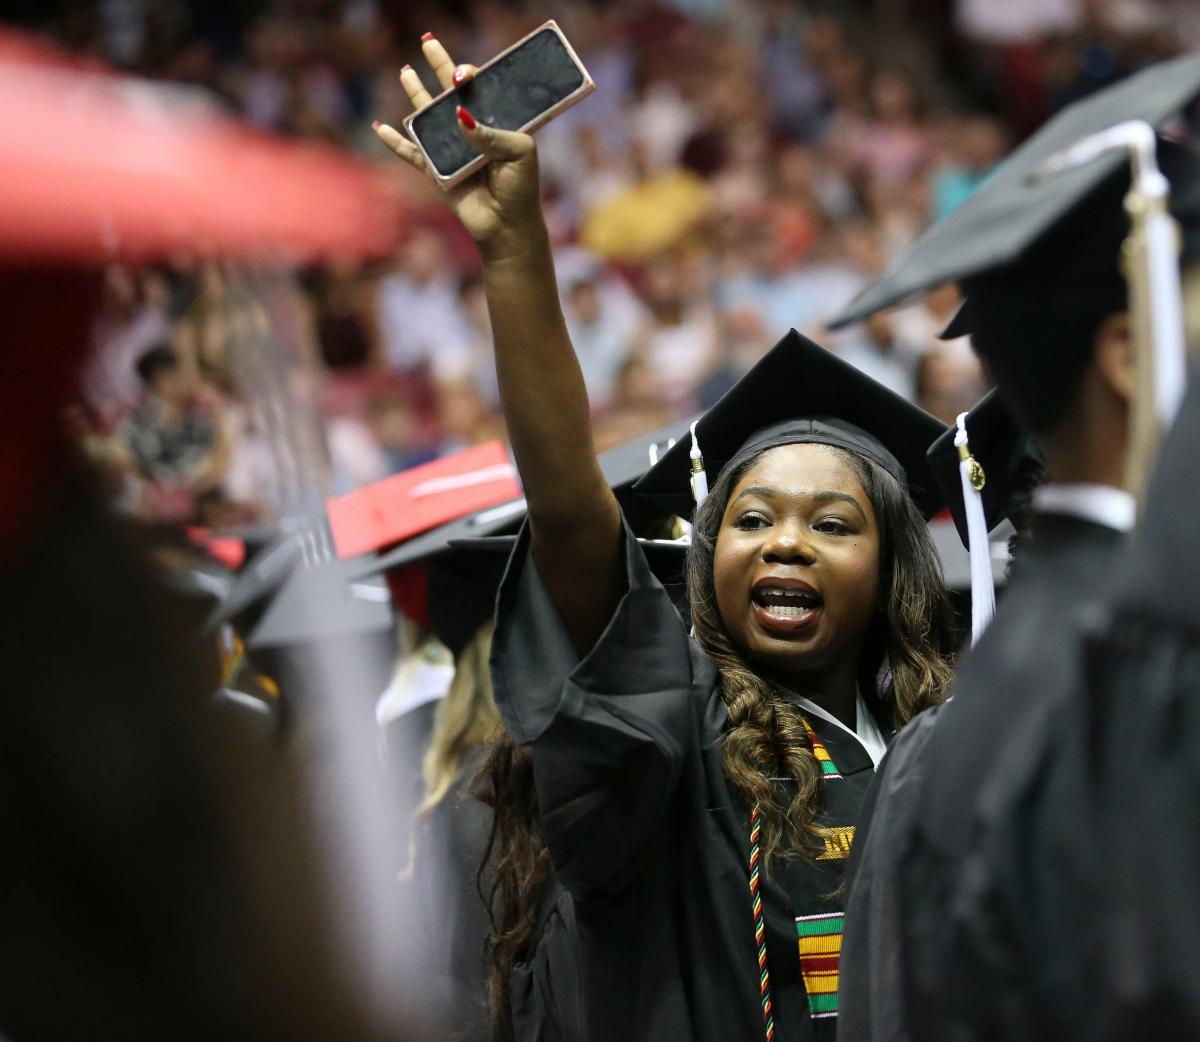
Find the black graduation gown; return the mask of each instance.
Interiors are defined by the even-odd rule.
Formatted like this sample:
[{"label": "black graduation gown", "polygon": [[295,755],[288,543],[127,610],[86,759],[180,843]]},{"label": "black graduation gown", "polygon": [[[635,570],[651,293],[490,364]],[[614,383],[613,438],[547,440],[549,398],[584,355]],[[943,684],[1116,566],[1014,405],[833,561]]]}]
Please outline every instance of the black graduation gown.
[{"label": "black graduation gown", "polygon": [[514,1042],[578,1042],[586,1037],[582,1011],[574,905],[572,898],[554,879],[547,881],[539,908],[539,933],[526,959],[514,966],[510,986]]},{"label": "black graduation gown", "polygon": [[895,884],[900,859],[905,855],[920,804],[917,795],[923,774],[925,748],[942,706],[924,711],[897,735],[875,774],[861,810],[847,873],[846,917],[841,962],[841,1007],[837,1036],[840,1042],[901,1042],[912,1038],[904,992],[904,964],[901,928],[905,907]]},{"label": "black graduation gown", "polygon": [[1052,693],[1073,680],[1078,646],[1061,638],[1066,620],[1102,592],[1112,573],[1106,567],[1123,538],[1108,527],[1064,515],[1041,513],[1035,519],[1033,537],[985,636],[964,660],[951,702],[909,724],[881,768],[871,829],[884,820],[888,831],[876,840],[869,830],[856,858],[850,896],[855,921],[844,952],[847,1007],[854,1010],[841,1039],[913,1039],[921,1042],[944,1037],[945,1020],[959,993],[951,983],[956,971],[947,949],[947,907],[967,852],[980,789],[996,761],[1005,736],[1045,712]]},{"label": "black graduation gown", "polygon": [[451,790],[416,829],[413,880],[422,914],[426,956],[423,960],[426,993],[440,1023],[455,1037],[473,1042],[486,1042],[489,1031],[484,968],[484,949],[489,923],[476,880],[490,828],[490,810],[470,793],[471,783],[486,756],[486,749],[477,746],[464,760],[461,776]]},{"label": "black graduation gown", "polygon": [[[1031,737],[1021,769],[997,774],[982,794],[976,842],[955,903],[952,926],[974,1000],[960,1019],[958,1038],[1019,1040],[1044,1038],[1170,1040],[1200,1036],[1200,933],[1200,802],[1200,574],[1195,517],[1200,495],[1194,449],[1200,442],[1200,386],[1195,383],[1163,452],[1138,535],[1111,581],[1106,603],[1081,621],[1078,679],[1057,702],[1048,727]],[[1006,753],[1014,765],[1022,762],[1015,747]]]},{"label": "black graduation gown", "polygon": [[[707,1042],[762,1039],[765,1035],[750,879],[750,814],[724,776],[721,744],[727,721],[714,665],[694,642],[630,532],[625,533],[626,592],[595,648],[579,661],[529,558],[527,531],[521,535],[500,593],[492,665],[497,705],[514,740],[532,746],[542,828],[559,880],[573,896],[583,1014],[589,1042],[674,1039]],[[762,882],[766,945],[776,1039],[832,1039],[836,1021],[836,985],[842,909],[839,891],[846,847],[873,765],[856,738],[816,717],[809,725],[829,758],[824,787],[825,825],[846,830],[818,859],[777,859]]]}]

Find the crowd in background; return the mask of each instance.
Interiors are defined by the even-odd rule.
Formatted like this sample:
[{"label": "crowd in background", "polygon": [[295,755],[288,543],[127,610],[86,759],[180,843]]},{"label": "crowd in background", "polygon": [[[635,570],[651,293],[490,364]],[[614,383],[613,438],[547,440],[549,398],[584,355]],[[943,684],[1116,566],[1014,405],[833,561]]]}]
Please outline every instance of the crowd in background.
[{"label": "crowd in background", "polygon": [[[434,32],[458,61],[482,62],[551,16],[558,19],[599,86],[595,94],[539,132],[539,148],[561,295],[590,396],[601,451],[709,405],[789,328],[795,327],[948,422],[986,390],[987,378],[965,342],[937,339],[958,303],[952,286],[846,332],[826,333],[822,326],[927,224],[958,207],[1016,143],[1059,107],[1143,65],[1200,44],[1200,10],[1184,0],[574,0],[389,3],[385,0],[101,0],[48,4],[27,0],[23,23],[120,68],[184,84],[266,130],[342,145],[380,164],[411,204],[413,217],[390,260],[275,275],[269,312],[272,327],[317,381],[312,397],[324,418],[334,492],[341,492],[502,433],[483,289],[473,248],[438,199],[439,189],[385,153],[369,128],[373,117],[397,124],[408,111],[398,69],[409,61],[434,85],[418,54],[421,33]],[[249,277],[244,272],[180,263],[109,274],[94,359],[69,423],[109,480],[114,501],[138,517],[220,526],[261,521],[277,509],[262,440],[233,356],[249,324],[237,305]]]}]

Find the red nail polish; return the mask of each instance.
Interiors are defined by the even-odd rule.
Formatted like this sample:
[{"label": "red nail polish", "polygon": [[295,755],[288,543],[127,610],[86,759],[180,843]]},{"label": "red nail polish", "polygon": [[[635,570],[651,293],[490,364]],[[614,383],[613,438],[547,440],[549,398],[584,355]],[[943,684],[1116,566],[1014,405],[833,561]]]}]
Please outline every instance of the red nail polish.
[{"label": "red nail polish", "polygon": [[375,119],[372,123],[372,130],[378,130],[382,125],[381,121]]},{"label": "red nail polish", "polygon": [[460,67],[454,70],[452,77],[452,81],[455,86],[461,85],[465,77],[465,71]]},{"label": "red nail polish", "polygon": [[459,105],[456,110],[459,121],[466,129],[471,130],[476,129],[477,122],[470,112],[464,107]]},{"label": "red nail polish", "polygon": [[421,43],[426,43],[431,41],[435,39],[435,35],[431,32],[427,32],[421,36]]}]

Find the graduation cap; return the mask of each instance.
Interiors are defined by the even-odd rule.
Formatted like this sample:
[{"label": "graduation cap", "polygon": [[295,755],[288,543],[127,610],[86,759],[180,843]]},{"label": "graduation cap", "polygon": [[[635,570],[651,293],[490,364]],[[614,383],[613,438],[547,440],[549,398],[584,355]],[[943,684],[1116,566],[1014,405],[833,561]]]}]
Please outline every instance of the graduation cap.
[{"label": "graduation cap", "polygon": [[379,578],[353,578],[345,563],[334,559],[314,565],[294,567],[289,571],[261,617],[250,631],[246,643],[249,650],[285,648],[304,645],[329,637],[389,632],[393,624],[390,595],[386,586]]},{"label": "graduation cap", "polygon": [[924,516],[929,519],[941,506],[941,495],[926,461],[926,448],[946,429],[943,423],[810,340],[792,330],[691,427],[691,437],[674,445],[635,485],[635,491],[670,512],[687,518],[707,493],[709,478],[713,480],[726,468],[769,448],[798,443],[824,444],[849,450],[878,464],[907,488]]},{"label": "graduation cap", "polygon": [[[1040,456],[1028,435],[1018,427],[998,392],[993,388],[964,415],[968,453],[975,461],[979,482],[978,495],[986,531],[990,532],[1006,518],[1013,495],[1025,481],[1030,468],[1040,464]],[[959,465],[963,458],[957,441],[959,429],[950,427],[928,447],[927,456],[932,473],[941,491],[963,545],[969,545],[967,516]]]},{"label": "graduation cap", "polygon": [[353,578],[346,562],[333,558],[314,564],[294,563],[246,633],[245,644],[250,662],[278,681],[283,692],[312,690],[315,670],[327,677],[337,673],[339,685],[354,689],[361,697],[374,699],[386,688],[392,673],[396,653],[392,599],[386,584],[380,577]]},{"label": "graduation cap", "polygon": [[275,531],[272,536],[231,579],[228,590],[215,606],[209,618],[207,629],[211,630],[225,623],[231,623],[246,632],[256,621],[270,599],[277,592],[294,569],[302,555],[302,534],[298,531]]},{"label": "graduation cap", "polygon": [[[363,576],[389,572],[419,561],[435,559],[447,551],[453,542],[500,535],[515,535],[526,518],[526,501],[522,498],[515,498],[452,519],[432,530],[425,532],[378,556],[359,558],[351,574]],[[688,422],[681,421],[624,444],[600,455],[598,460],[602,473],[617,496],[634,531],[641,532],[654,520],[653,507],[632,493],[634,483],[676,443],[688,438]]]},{"label": "graduation cap", "polygon": [[[1086,165],[1044,177],[1045,162],[1085,137],[1127,120],[1139,119],[1158,127],[1180,113],[1200,94],[1200,54],[1190,54],[1150,68],[1062,110],[1006,160],[999,170],[958,210],[929,229],[896,260],[884,275],[865,289],[830,324],[833,329],[856,321],[942,283],[957,281],[1021,262],[1029,250],[1103,187],[1128,183],[1128,155],[1109,151]],[[1128,222],[1118,204],[1113,220]],[[1081,250],[1076,256],[1086,260],[1089,251]]]},{"label": "graduation cap", "polygon": [[495,440],[422,464],[327,501],[326,505],[331,531],[340,558],[351,558],[403,540],[476,510],[485,510],[518,497],[521,491],[516,471],[501,440]]},{"label": "graduation cap", "polygon": [[[457,654],[492,615],[495,596],[518,532],[527,515],[525,499],[514,499],[455,519],[411,539],[381,555],[356,562],[351,574],[362,578],[387,573],[395,579],[417,564],[425,565],[425,581],[414,586],[392,585],[397,604],[409,615],[429,625],[442,642]],[[601,454],[598,461],[603,474],[621,502],[633,531],[645,531],[657,520],[653,507],[632,494],[633,483],[675,443],[688,435],[687,422],[678,422]],[[658,544],[666,541],[648,540],[656,546],[647,552],[653,563],[661,563],[661,578],[681,578],[683,549],[659,549]]]},{"label": "graduation cap", "polygon": [[928,448],[927,460],[951,513],[958,535],[970,553],[972,602],[972,642],[977,641],[994,614],[995,602],[988,533],[1006,517],[1014,494],[1027,480],[1038,459],[1028,437],[1019,429],[995,389],[983,397],[972,409],[958,417],[955,427],[948,429]]},{"label": "graduation cap", "polygon": [[[1125,281],[1118,263],[1118,250],[1129,232],[1129,221],[1122,202],[1128,186],[1128,163],[1122,164],[1073,210],[1060,215],[1060,220],[1014,264],[963,277],[963,288],[968,294],[939,336],[943,340],[953,340],[973,333],[986,324],[995,308],[988,306],[996,288],[1004,285],[1025,293],[1032,289],[1054,294],[1061,302],[1064,290],[1073,299],[1087,294],[1098,311],[1124,307],[1126,295]],[[1171,184],[1169,210],[1181,221],[1181,244],[1183,257],[1200,255],[1200,150],[1195,145],[1158,138],[1157,161]]]}]

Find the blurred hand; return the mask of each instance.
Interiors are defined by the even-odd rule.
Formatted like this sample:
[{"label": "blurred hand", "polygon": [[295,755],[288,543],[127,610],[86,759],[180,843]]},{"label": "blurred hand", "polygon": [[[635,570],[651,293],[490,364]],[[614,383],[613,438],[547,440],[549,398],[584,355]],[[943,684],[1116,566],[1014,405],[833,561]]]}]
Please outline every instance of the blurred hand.
[{"label": "blurred hand", "polygon": [[[445,193],[450,205],[487,260],[519,253],[526,244],[545,235],[540,205],[537,157],[532,136],[496,129],[476,121],[461,105],[458,110],[459,128],[464,137],[491,160],[483,170]],[[478,71],[472,65],[455,66],[441,42],[432,37],[422,42],[422,49],[443,90],[467,83]],[[404,133],[378,122],[373,126],[380,139],[397,155],[412,166],[431,174],[420,150]],[[406,65],[399,78],[417,112],[433,101],[417,73]]]}]

